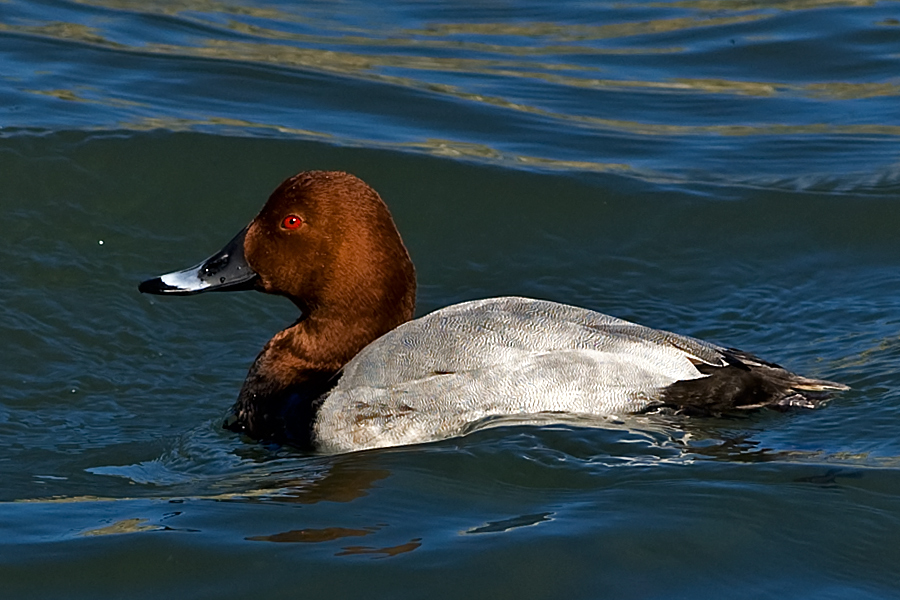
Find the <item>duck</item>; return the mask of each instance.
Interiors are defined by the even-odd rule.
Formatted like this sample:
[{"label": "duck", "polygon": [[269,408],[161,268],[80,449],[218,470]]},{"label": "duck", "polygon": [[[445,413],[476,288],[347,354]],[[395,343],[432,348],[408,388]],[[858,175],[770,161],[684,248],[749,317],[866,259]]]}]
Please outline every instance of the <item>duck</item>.
[{"label": "duck", "polygon": [[580,415],[607,418],[664,411],[685,416],[714,416],[766,408],[779,410],[815,408],[848,385],[804,377],[743,351],[644,326],[587,309],[547,300],[518,297],[495,297],[454,304],[414,319],[417,283],[414,266],[386,203],[374,189],[354,175],[338,171],[304,171],[284,181],[271,195],[256,217],[218,252],[193,267],[145,280],[137,287],[141,293],[170,296],[226,291],[255,290],[288,298],[299,311],[299,318],[273,336],[254,360],[223,426],[257,441],[292,446],[329,454],[430,442],[461,436],[502,419],[540,422]]}]

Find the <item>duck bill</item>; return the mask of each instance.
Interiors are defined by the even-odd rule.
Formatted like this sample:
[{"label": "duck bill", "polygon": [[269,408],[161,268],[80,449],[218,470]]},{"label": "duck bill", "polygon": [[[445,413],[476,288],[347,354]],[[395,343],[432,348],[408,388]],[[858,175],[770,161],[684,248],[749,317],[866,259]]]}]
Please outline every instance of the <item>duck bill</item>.
[{"label": "duck bill", "polygon": [[244,253],[245,228],[221,250],[194,267],[166,274],[141,282],[138,291],[145,293],[163,295],[188,295],[211,291],[232,291],[254,289],[258,277],[246,260]]}]

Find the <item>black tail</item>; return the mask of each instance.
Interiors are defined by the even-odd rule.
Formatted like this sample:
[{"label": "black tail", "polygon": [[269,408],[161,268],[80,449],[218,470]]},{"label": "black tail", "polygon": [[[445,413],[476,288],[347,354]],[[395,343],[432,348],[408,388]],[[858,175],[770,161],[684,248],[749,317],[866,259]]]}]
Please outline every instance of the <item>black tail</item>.
[{"label": "black tail", "polygon": [[667,407],[687,415],[718,415],[726,412],[757,409],[765,407],[782,410],[793,408],[815,408],[835,393],[849,389],[846,385],[829,381],[812,379],[797,375],[776,364],[764,361],[750,354],[734,349],[723,350],[724,367],[704,363],[696,364],[697,368],[706,377],[675,382],[662,390],[659,403],[648,408]]}]

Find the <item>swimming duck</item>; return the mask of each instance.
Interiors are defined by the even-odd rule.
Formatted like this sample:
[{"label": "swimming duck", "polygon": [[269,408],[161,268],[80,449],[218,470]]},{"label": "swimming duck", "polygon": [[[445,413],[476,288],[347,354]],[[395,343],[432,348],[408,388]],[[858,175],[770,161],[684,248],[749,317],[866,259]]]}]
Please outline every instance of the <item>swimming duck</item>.
[{"label": "swimming duck", "polygon": [[841,384],[802,377],[747,353],[668,332],[656,330],[582,308],[541,300],[516,297],[491,298],[452,305],[414,320],[416,279],[413,264],[387,207],[378,194],[358,177],[342,172],[311,171],[283,181],[251,223],[218,252],[196,266],[141,282],[141,293],[172,295],[253,289],[290,298],[300,311],[300,318],[270,339],[253,363],[224,427],[255,438],[335,453],[432,441],[461,435],[495,418],[580,414],[610,416],[668,410],[694,416],[763,408],[814,408],[831,393],[849,388]]}]

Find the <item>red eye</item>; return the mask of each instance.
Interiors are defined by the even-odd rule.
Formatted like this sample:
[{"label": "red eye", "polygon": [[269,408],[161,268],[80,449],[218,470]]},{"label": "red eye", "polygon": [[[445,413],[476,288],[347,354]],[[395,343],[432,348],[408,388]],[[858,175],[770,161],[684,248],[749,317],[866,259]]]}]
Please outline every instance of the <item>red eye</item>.
[{"label": "red eye", "polygon": [[298,229],[302,224],[303,222],[301,218],[295,215],[289,215],[284,218],[281,224],[282,228],[290,230]]}]

